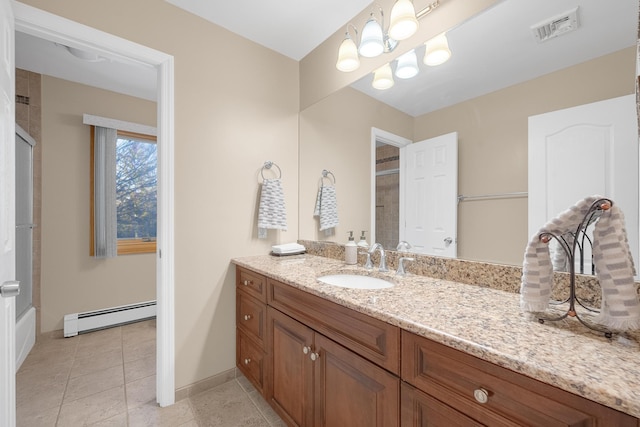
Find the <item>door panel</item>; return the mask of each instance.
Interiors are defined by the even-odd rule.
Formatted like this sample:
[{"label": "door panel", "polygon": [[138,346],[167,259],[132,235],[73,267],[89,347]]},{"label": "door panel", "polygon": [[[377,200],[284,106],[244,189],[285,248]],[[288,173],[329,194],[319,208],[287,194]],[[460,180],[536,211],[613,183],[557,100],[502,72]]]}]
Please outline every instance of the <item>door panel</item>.
[{"label": "door panel", "polygon": [[412,246],[412,250],[423,254],[451,257],[457,257],[457,251],[457,134],[455,132],[412,144],[402,148],[404,178],[404,218],[401,218],[401,240],[407,240]]},{"label": "door panel", "polygon": [[[0,0],[0,285],[7,281],[15,280],[15,114],[14,18],[9,0]],[[15,297],[0,297],[0,426],[15,426]]]}]

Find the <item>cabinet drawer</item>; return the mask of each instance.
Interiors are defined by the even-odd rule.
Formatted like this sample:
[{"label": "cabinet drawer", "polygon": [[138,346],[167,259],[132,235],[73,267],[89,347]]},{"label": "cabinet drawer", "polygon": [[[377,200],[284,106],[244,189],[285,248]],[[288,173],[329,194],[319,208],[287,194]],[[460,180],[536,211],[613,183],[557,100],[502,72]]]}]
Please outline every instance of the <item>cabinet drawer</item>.
[{"label": "cabinet drawer", "polygon": [[237,328],[250,337],[258,344],[260,348],[264,349],[266,309],[266,305],[248,296],[239,290],[236,294],[236,324]]},{"label": "cabinet drawer", "polygon": [[433,426],[460,427],[481,427],[485,425],[479,423],[432,397],[420,391],[404,382],[402,382],[401,393],[401,427],[429,427]]},{"label": "cabinet drawer", "polygon": [[265,390],[265,355],[262,349],[260,348],[237,329],[236,344],[236,365],[247,378],[264,397]]},{"label": "cabinet drawer", "polygon": [[236,268],[236,285],[238,289],[256,298],[260,301],[266,303],[266,281],[265,277],[238,266]]},{"label": "cabinet drawer", "polygon": [[282,283],[268,279],[268,304],[296,319],[349,349],[393,373],[399,374],[400,329],[384,322]]},{"label": "cabinet drawer", "polygon": [[[443,402],[481,423],[493,426],[513,425],[530,426],[637,426],[637,419],[599,404],[549,385],[414,334],[403,331],[402,338],[402,379],[435,398]],[[478,398],[483,401],[483,396],[487,396],[486,403],[479,403]]]}]

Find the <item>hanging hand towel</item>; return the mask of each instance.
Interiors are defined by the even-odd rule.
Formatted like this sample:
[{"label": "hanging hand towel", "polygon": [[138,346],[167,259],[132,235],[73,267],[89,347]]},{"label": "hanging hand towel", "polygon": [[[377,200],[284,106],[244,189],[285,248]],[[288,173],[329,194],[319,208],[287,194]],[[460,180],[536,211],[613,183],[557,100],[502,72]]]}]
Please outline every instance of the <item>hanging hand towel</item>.
[{"label": "hanging hand towel", "polygon": [[553,278],[553,267],[550,256],[548,243],[543,243],[539,238],[540,234],[547,232],[559,236],[571,231],[575,231],[594,202],[603,197],[599,196],[591,196],[580,201],[548,222],[532,236],[525,250],[522,279],[520,291],[520,304],[523,311],[541,312],[547,309],[552,290]]},{"label": "hanging hand towel", "polygon": [[264,179],[262,185],[258,217],[258,238],[267,238],[267,229],[272,229],[287,230],[285,204],[284,199],[284,195],[280,179]]},{"label": "hanging hand towel", "polygon": [[336,190],[334,186],[321,186],[318,190],[314,215],[315,217],[319,217],[320,225],[320,231],[325,231],[325,235],[332,235],[334,231],[333,228],[339,225],[338,218]]},{"label": "hanging hand towel", "polygon": [[596,270],[602,292],[601,312],[595,317],[594,321],[610,328],[618,330],[640,329],[640,303],[634,281],[635,269],[627,238],[623,212],[614,204],[609,210],[604,212],[596,224],[594,231],[593,253]]}]

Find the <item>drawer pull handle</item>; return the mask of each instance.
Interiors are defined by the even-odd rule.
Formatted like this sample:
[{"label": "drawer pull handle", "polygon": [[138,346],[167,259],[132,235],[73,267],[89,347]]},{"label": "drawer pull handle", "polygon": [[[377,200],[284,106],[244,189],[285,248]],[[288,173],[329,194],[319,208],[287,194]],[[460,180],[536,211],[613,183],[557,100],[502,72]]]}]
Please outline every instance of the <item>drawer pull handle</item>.
[{"label": "drawer pull handle", "polygon": [[482,388],[481,388],[474,390],[474,396],[477,402],[484,404],[488,402],[489,395],[488,391]]},{"label": "drawer pull handle", "polygon": [[314,352],[310,354],[310,357],[312,361],[315,361],[321,356],[317,353]]},{"label": "drawer pull handle", "polygon": [[247,321],[251,319],[253,317],[249,314],[245,315],[244,316],[244,320]]},{"label": "drawer pull handle", "polygon": [[243,283],[246,287],[247,286],[251,284],[253,283],[249,280],[245,280],[244,279]]},{"label": "drawer pull handle", "polygon": [[308,354],[309,354],[310,350],[311,350],[310,347],[306,346],[304,346],[302,350],[305,355]]},{"label": "drawer pull handle", "polygon": [[246,358],[245,360],[244,358],[244,364],[246,365],[250,365],[248,364],[252,361],[251,360],[250,358]]}]

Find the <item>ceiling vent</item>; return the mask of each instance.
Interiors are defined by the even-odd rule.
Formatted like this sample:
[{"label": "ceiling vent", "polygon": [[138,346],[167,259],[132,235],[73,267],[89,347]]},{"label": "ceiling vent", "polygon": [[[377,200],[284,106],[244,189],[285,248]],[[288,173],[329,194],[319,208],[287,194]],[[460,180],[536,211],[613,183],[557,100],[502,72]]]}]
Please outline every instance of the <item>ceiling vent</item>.
[{"label": "ceiling vent", "polygon": [[541,43],[553,38],[563,35],[576,30],[579,26],[577,10],[578,12],[578,6],[576,8],[532,26],[531,29],[536,40]]}]

